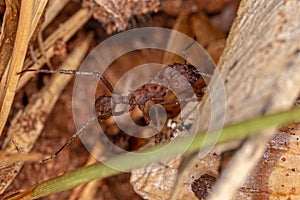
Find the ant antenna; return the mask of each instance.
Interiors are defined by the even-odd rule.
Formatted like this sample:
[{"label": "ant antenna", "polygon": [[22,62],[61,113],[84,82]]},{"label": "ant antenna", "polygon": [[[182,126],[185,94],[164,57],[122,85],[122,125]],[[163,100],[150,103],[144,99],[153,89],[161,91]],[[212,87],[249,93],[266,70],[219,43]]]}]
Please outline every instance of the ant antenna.
[{"label": "ant antenna", "polygon": [[23,71],[16,73],[18,74],[22,74],[26,72],[46,73],[58,73],[70,75],[91,75],[97,77],[101,80],[111,93],[113,93],[113,88],[109,81],[101,73],[97,72],[84,72],[73,70],[47,70],[31,69],[27,69],[25,70],[21,70]]},{"label": "ant antenna", "polygon": [[80,129],[66,141],[64,145],[63,145],[53,154],[51,156],[40,161],[39,163],[44,163],[56,157],[66,146],[70,145],[73,141],[74,140],[79,137],[90,123],[98,117],[94,116],[92,118],[88,119]]},{"label": "ant antenna", "polygon": [[207,73],[201,72],[199,72],[202,77],[211,78],[212,78],[212,75]]},{"label": "ant antenna", "polygon": [[195,35],[194,38],[193,42],[192,42],[186,47],[181,51],[183,52],[181,52],[185,61],[184,65],[185,63],[186,65],[187,57],[186,51],[194,45],[197,40],[195,39],[197,39]]}]

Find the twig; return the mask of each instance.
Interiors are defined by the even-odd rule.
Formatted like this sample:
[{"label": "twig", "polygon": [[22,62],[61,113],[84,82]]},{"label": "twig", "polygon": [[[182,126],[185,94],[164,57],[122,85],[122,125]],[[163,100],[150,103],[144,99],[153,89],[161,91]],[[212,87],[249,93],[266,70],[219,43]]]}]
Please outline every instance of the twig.
[{"label": "twig", "polygon": [[0,98],[0,107],[1,105],[0,114],[1,112],[0,119],[0,136],[2,132],[6,123],[7,118],[12,104],[19,79],[19,75],[15,74],[22,69],[23,63],[25,58],[29,40],[31,32],[34,6],[34,0],[23,0],[21,4],[20,16],[18,26],[14,47],[13,54],[8,67],[4,74],[0,84],[0,94],[2,94]]}]

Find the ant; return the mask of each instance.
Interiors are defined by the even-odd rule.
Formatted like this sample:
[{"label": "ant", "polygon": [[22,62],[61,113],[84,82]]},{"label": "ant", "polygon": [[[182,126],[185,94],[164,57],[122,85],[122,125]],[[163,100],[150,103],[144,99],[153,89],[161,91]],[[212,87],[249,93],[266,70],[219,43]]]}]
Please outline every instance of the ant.
[{"label": "ant", "polygon": [[[26,72],[49,73],[58,73],[70,75],[89,75],[98,77],[105,85],[112,95],[106,94],[97,97],[94,106],[95,112],[95,116],[86,121],[84,125],[71,137],[67,140],[65,144],[58,149],[53,155],[41,161],[43,163],[54,158],[67,146],[75,139],[79,137],[83,131],[91,122],[97,118],[100,121],[106,120],[113,116],[119,116],[127,112],[131,112],[134,108],[139,107],[147,126],[151,121],[149,114],[149,108],[155,104],[159,104],[165,108],[169,106],[177,105],[181,102],[200,101],[204,94],[204,89],[206,85],[204,78],[211,78],[211,75],[199,71],[196,66],[190,64],[184,63],[185,64],[175,63],[166,66],[153,78],[149,82],[130,92],[126,97],[119,94],[113,94],[114,90],[111,84],[105,76],[98,72],[84,72],[72,70],[47,70],[27,69],[18,73],[22,74]],[[193,88],[194,93],[196,94],[196,98],[193,98],[193,95],[183,99],[178,99],[175,95],[173,91],[185,93],[189,88]],[[117,104],[124,104],[130,108],[120,111],[115,111]],[[169,99],[172,97],[170,101],[166,101],[165,98]]]}]

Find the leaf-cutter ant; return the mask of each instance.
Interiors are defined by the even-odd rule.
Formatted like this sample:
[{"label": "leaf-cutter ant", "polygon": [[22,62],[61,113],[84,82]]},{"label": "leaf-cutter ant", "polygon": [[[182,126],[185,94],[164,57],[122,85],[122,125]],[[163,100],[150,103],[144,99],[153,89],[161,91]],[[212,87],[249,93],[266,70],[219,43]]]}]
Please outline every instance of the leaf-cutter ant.
[{"label": "leaf-cutter ant", "polygon": [[[182,64],[178,63],[174,63],[164,67],[155,77],[151,78],[150,82],[145,84],[130,92],[126,97],[119,94],[114,94],[114,95],[107,94],[97,97],[94,106],[95,112],[95,116],[86,121],[84,125],[71,137],[67,140],[65,144],[61,147],[51,156],[41,161],[41,162],[45,162],[55,157],[68,145],[75,139],[78,138],[83,131],[93,120],[97,119],[101,121],[109,118],[113,116],[119,116],[127,112],[131,112],[134,108],[138,107],[142,113],[147,126],[151,121],[149,114],[149,109],[151,105],[158,104],[165,108],[169,106],[177,105],[182,102],[197,101],[201,100],[204,93],[204,89],[206,85],[204,78],[211,78],[210,74],[200,72],[196,66],[186,63]],[[21,75],[26,72],[49,73],[58,73],[72,75],[84,75],[97,77],[102,81],[109,91],[113,94],[114,90],[111,84],[105,76],[98,72],[84,72],[72,70],[45,70],[27,69],[20,72]],[[172,91],[183,92],[191,88],[192,88],[196,98],[194,98],[192,94],[184,99],[178,99]],[[117,104],[123,104],[127,105],[128,109],[120,111],[115,111]],[[171,97],[171,100],[164,97]]]}]

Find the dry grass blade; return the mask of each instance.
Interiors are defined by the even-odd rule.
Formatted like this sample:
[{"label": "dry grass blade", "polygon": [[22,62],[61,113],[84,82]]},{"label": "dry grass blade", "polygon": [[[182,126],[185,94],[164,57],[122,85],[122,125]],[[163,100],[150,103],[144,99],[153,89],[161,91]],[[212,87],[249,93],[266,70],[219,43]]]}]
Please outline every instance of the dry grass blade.
[{"label": "dry grass blade", "polygon": [[1,163],[5,163],[6,165],[10,165],[16,162],[22,161],[23,162],[33,162],[38,161],[42,159],[43,155],[39,153],[9,153],[5,151],[0,151],[0,157]]},{"label": "dry grass blade", "polygon": [[28,0],[26,1],[22,1],[21,4],[20,16],[18,24],[18,28],[12,56],[7,69],[6,69],[3,77],[0,84],[0,91],[1,96],[0,103],[0,110],[1,114],[0,119],[0,134],[1,134],[5,125],[15,94],[19,78],[18,72],[22,70],[23,63],[25,58],[29,40],[30,38],[32,20],[34,7],[34,0]]},{"label": "dry grass blade", "polygon": [[48,2],[48,0],[44,0],[40,1],[41,0],[35,0],[34,7],[34,13],[32,21],[32,27],[30,35],[30,39],[31,38],[35,31],[36,27],[37,27],[40,20],[43,14]]},{"label": "dry grass blade", "polygon": [[[29,152],[32,148],[36,140],[42,131],[44,127],[47,118],[54,106],[62,91],[66,85],[72,77],[70,76],[67,77],[63,75],[59,74],[54,76],[35,98],[36,100],[30,104],[28,104],[24,111],[20,111],[14,118],[11,123],[12,125],[8,131],[8,137],[16,143],[19,149],[22,149],[23,152]],[[85,40],[78,45],[76,49],[72,52],[63,65],[68,66],[69,69],[76,70],[79,66],[82,60],[86,54],[89,48],[93,36],[91,33]],[[0,173],[1,177],[0,178],[7,184],[1,185],[0,192],[1,194],[5,189],[12,181],[22,167],[22,163],[18,162],[13,165],[10,170],[3,173],[3,171]],[[8,152],[13,153],[17,151],[14,144],[10,142],[5,150]],[[1,167],[0,171],[5,169],[6,165]]]},{"label": "dry grass blade", "polygon": [[[91,15],[90,11],[85,8],[78,11],[71,17],[65,22],[61,24],[60,28],[58,29],[52,34],[47,38],[43,44],[43,48],[45,49],[46,57],[50,58],[53,54],[53,46],[58,39],[62,39],[64,41],[62,42],[67,42],[86,22],[90,19]],[[41,54],[37,51],[35,51],[35,55],[39,58],[37,63],[32,62],[34,61],[26,60],[24,68],[28,68],[30,66],[35,69],[39,69],[46,62],[45,58],[41,56]],[[19,89],[23,87],[28,81],[28,80],[34,76],[34,74],[32,73],[28,73],[23,76],[22,76],[19,83],[18,88]]]}]

